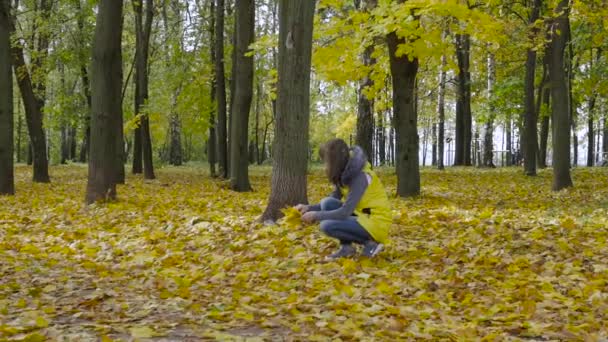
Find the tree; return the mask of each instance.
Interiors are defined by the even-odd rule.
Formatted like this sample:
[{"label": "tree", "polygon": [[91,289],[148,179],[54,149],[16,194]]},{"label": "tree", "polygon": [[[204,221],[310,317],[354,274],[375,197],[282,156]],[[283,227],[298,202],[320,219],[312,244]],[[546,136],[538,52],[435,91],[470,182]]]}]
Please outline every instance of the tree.
[{"label": "tree", "polygon": [[[153,0],[132,0],[133,7],[135,15],[136,37],[135,98],[135,113],[140,116],[140,124],[134,131],[134,144],[133,173],[140,173],[142,158],[143,156],[143,170],[145,179],[155,179],[153,163],[151,137],[149,123],[149,119],[144,107],[148,99],[149,67],[148,63],[149,53],[150,38],[154,13],[153,6]],[[145,1],[145,23],[143,13],[144,3]]]},{"label": "tree", "polygon": [[455,165],[471,166],[472,121],[471,106],[471,84],[470,61],[470,41],[471,39],[469,34],[457,34],[455,38],[456,42],[456,49],[458,65],[457,90],[456,117],[455,152]]},{"label": "tree", "polygon": [[553,129],[553,190],[558,191],[565,188],[573,186],[572,180],[570,174],[570,113],[568,99],[569,99],[566,75],[566,67],[564,55],[569,38],[568,32],[569,22],[568,8],[569,4],[569,0],[560,0],[555,10],[556,16],[553,20],[551,30],[550,59],[551,97]]},{"label": "tree", "polygon": [[[215,118],[216,106],[211,108],[209,120],[209,134],[207,142],[207,157],[209,165],[211,177],[216,177],[217,149],[216,122]],[[209,26],[209,35],[211,40],[210,45],[210,55],[211,63],[214,67],[216,65],[215,38],[215,0],[210,0],[210,12],[209,14],[211,23]],[[210,98],[215,100],[216,94],[216,78],[214,74],[211,80],[211,94]]]},{"label": "tree", "polygon": [[236,3],[235,61],[234,88],[234,102],[231,107],[232,113],[230,152],[230,170],[231,188],[236,191],[251,191],[248,173],[249,160],[248,155],[248,135],[249,117],[253,94],[253,84],[254,62],[252,52],[248,49],[254,40],[255,8],[253,0],[243,0]]},{"label": "tree", "polygon": [[224,4],[224,0],[216,0],[215,25],[215,80],[216,94],[215,99],[217,120],[216,127],[217,145],[218,153],[219,175],[223,178],[228,178],[229,174],[228,165],[227,145],[228,141],[227,130],[227,117],[226,108],[227,104],[226,93],[225,65],[224,56],[224,13],[225,9]]},{"label": "tree", "polygon": [[[594,150],[595,143],[595,139],[594,118],[596,105],[597,95],[596,88],[589,96],[588,99],[588,143],[587,162],[587,166],[590,167],[594,166],[595,162],[595,148]],[[594,60],[593,47],[590,50],[590,61],[589,65],[592,73],[594,72]],[[601,49],[598,48],[595,56],[597,64],[599,64],[601,59]],[[593,76],[590,80],[594,81]]]},{"label": "tree", "polygon": [[271,181],[271,191],[268,205],[262,216],[262,221],[275,220],[280,216],[280,209],[287,205],[293,205],[307,202],[307,180],[306,176],[308,159],[309,120],[310,114],[310,80],[313,24],[315,5],[315,1],[305,0],[279,0],[279,36],[278,77],[275,128],[275,135],[273,147],[273,169]]},{"label": "tree", "polygon": [[11,65],[10,44],[10,34],[9,15],[10,5],[9,0],[0,0],[0,195],[14,195],[13,144],[13,85]]},{"label": "tree", "polygon": [[[45,100],[46,86],[44,77],[38,77],[35,81],[32,76],[33,72],[44,73],[44,61],[48,55],[50,39],[50,30],[46,29],[34,30],[32,41],[37,39],[36,46],[36,51],[33,52],[31,58],[31,66],[28,68],[25,57],[23,42],[19,40],[12,45],[12,60],[15,74],[19,88],[21,92],[26,113],[26,120],[32,146],[33,158],[33,178],[34,182],[46,183],[50,182],[48,170],[48,164],[46,136],[43,126],[43,110],[45,106]],[[50,15],[53,7],[54,0],[40,0],[40,16],[47,19]],[[10,28],[12,33],[16,35],[16,12],[10,18]],[[19,8],[19,1],[15,0],[15,9]],[[35,9],[38,8],[37,3]]]},{"label": "tree", "polygon": [[396,154],[395,158],[398,182],[397,183],[397,194],[402,197],[416,196],[420,194],[419,151],[419,139],[417,129],[416,96],[416,80],[419,64],[418,58],[398,51],[400,46],[407,43],[406,39],[400,36],[394,31],[388,34],[387,39],[393,88],[393,107],[394,115],[393,120],[396,136]]},{"label": "tree", "polygon": [[493,101],[495,80],[496,80],[496,72],[495,57],[493,53],[489,53],[487,60],[488,75],[487,78],[487,87],[489,107],[489,116],[485,125],[484,146],[483,166],[493,168],[495,167],[493,160],[494,156],[493,152],[494,148],[493,133],[494,135],[495,106]]},{"label": "tree", "polygon": [[[534,47],[529,47],[527,51],[525,85],[525,91],[524,108],[525,112],[524,121],[524,148],[523,150],[525,174],[529,176],[535,176],[537,172],[537,159],[538,139],[537,116],[535,102],[535,81],[536,61],[537,55]],[[531,26],[530,37],[531,44],[539,30],[534,26],[539,17],[542,4],[542,0],[533,0],[528,23]]]},{"label": "tree", "polygon": [[117,133],[121,125],[122,115],[121,91],[122,87],[122,54],[121,50],[123,13],[123,0],[101,0],[99,4],[93,46],[91,70],[92,107],[91,120],[91,139],[88,182],[85,201],[88,205],[98,201],[115,199],[117,178],[116,169],[116,157],[122,149],[117,138]]},{"label": "tree", "polygon": [[438,148],[437,165],[439,170],[444,170],[444,161],[445,155],[444,151],[445,143],[445,100],[446,78],[446,73],[445,68],[447,63],[447,59],[445,55],[441,55],[441,64],[439,74],[438,97],[437,103],[438,121]]},{"label": "tree", "polygon": [[89,49],[87,48],[88,44],[86,35],[85,34],[85,12],[82,7],[81,2],[83,0],[77,0],[75,4],[77,15],[77,24],[79,35],[79,51],[82,56],[79,56],[80,66],[80,74],[81,82],[87,105],[85,120],[85,128],[83,136],[83,142],[81,146],[79,157],[79,162],[84,163],[86,162],[90,147],[90,124],[91,100],[92,102],[91,95],[89,73],[87,66],[88,54]]},{"label": "tree", "polygon": [[[369,71],[359,83],[358,94],[357,119],[356,142],[365,152],[370,159],[373,157],[373,150],[372,146],[374,131],[374,99],[369,96],[366,92],[374,85]],[[374,49],[373,44],[366,46],[362,55],[363,66],[371,71],[377,61],[372,56]],[[371,11],[376,5],[377,0],[365,0],[361,3],[357,4],[359,8],[365,11]]]}]

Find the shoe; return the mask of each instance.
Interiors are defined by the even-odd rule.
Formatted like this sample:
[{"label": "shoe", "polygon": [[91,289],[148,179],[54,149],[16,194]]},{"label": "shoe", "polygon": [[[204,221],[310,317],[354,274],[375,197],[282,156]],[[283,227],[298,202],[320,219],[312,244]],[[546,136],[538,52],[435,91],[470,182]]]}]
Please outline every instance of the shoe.
[{"label": "shoe", "polygon": [[381,252],[384,246],[383,244],[375,242],[376,241],[370,240],[369,241],[365,243],[362,251],[362,255],[371,258],[375,256]]},{"label": "shoe", "polygon": [[341,245],[341,248],[336,252],[328,256],[327,257],[328,260],[337,260],[335,259],[350,257],[356,254],[356,249],[351,245]]}]

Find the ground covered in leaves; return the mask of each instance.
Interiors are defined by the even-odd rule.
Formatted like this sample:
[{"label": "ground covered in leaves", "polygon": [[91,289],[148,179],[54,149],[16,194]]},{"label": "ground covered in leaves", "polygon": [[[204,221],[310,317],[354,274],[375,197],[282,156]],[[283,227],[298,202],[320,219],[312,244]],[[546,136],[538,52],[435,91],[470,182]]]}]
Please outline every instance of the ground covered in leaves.
[{"label": "ground covered in leaves", "polygon": [[[253,169],[254,194],[234,194],[223,183],[209,178],[203,168],[162,169],[158,180],[147,182],[133,176],[119,190],[120,202],[86,209],[83,205],[86,171],[84,166],[53,167],[51,185],[31,184],[28,167],[17,168],[17,197],[0,199],[0,340],[76,340],[80,341],[145,340],[185,341],[214,340],[297,340],[308,341],[433,339],[458,340],[602,340],[608,337],[608,169],[576,169],[573,174],[576,188],[557,193],[550,192],[551,172],[545,170],[537,178],[525,178],[518,169],[498,170],[454,169],[443,172],[423,170],[423,196],[409,200],[393,199],[395,222],[392,228],[392,242],[376,260],[350,259],[325,264],[322,259],[336,248],[335,242],[320,235],[317,226],[302,227],[296,225],[262,226],[255,221],[265,206],[269,190],[269,169]],[[316,202],[331,190],[319,172],[314,170],[310,178],[310,199]],[[380,173],[388,191],[394,194],[395,178],[388,169]]]}]

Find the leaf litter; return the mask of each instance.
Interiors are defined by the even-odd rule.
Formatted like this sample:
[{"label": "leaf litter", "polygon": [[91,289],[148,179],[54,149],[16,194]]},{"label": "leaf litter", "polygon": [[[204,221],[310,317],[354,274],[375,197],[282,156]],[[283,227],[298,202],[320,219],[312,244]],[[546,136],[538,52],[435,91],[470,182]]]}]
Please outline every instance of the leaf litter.
[{"label": "leaf litter", "polygon": [[[268,198],[269,169],[252,169],[254,193],[235,194],[194,168],[167,168],[160,170],[158,180],[150,182],[131,176],[119,190],[120,201],[103,206],[82,206],[87,168],[78,166],[54,167],[52,185],[30,184],[31,172],[25,167],[16,168],[18,196],[0,198],[0,340],[42,341],[47,340],[113,341],[118,340],[305,340],[309,341],[425,339],[466,340],[578,340],[599,341],[608,337],[608,170],[599,168],[574,170],[575,188],[556,193],[550,192],[551,171],[542,171],[537,178],[527,178],[517,169],[484,170],[455,168],[444,172],[426,169],[422,173],[423,195],[416,199],[392,199],[395,220],[392,229],[392,241],[377,259],[354,258],[330,263],[320,262],[337,247],[335,242],[321,235],[316,225],[300,225],[298,212],[288,208],[284,222],[272,227],[257,222]],[[311,172],[309,198],[316,202],[331,191],[320,171]],[[394,193],[396,179],[391,169],[379,171],[389,192]]]}]

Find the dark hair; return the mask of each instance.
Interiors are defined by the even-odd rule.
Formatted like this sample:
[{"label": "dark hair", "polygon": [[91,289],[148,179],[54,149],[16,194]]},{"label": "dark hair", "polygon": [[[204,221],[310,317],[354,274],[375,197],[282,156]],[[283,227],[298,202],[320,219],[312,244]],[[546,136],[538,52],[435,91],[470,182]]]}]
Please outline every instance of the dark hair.
[{"label": "dark hair", "polygon": [[324,144],[320,149],[320,156],[325,164],[325,171],[328,178],[332,183],[338,186],[343,186],[341,179],[342,174],[350,158],[349,148],[345,141],[341,139],[332,139]]}]

